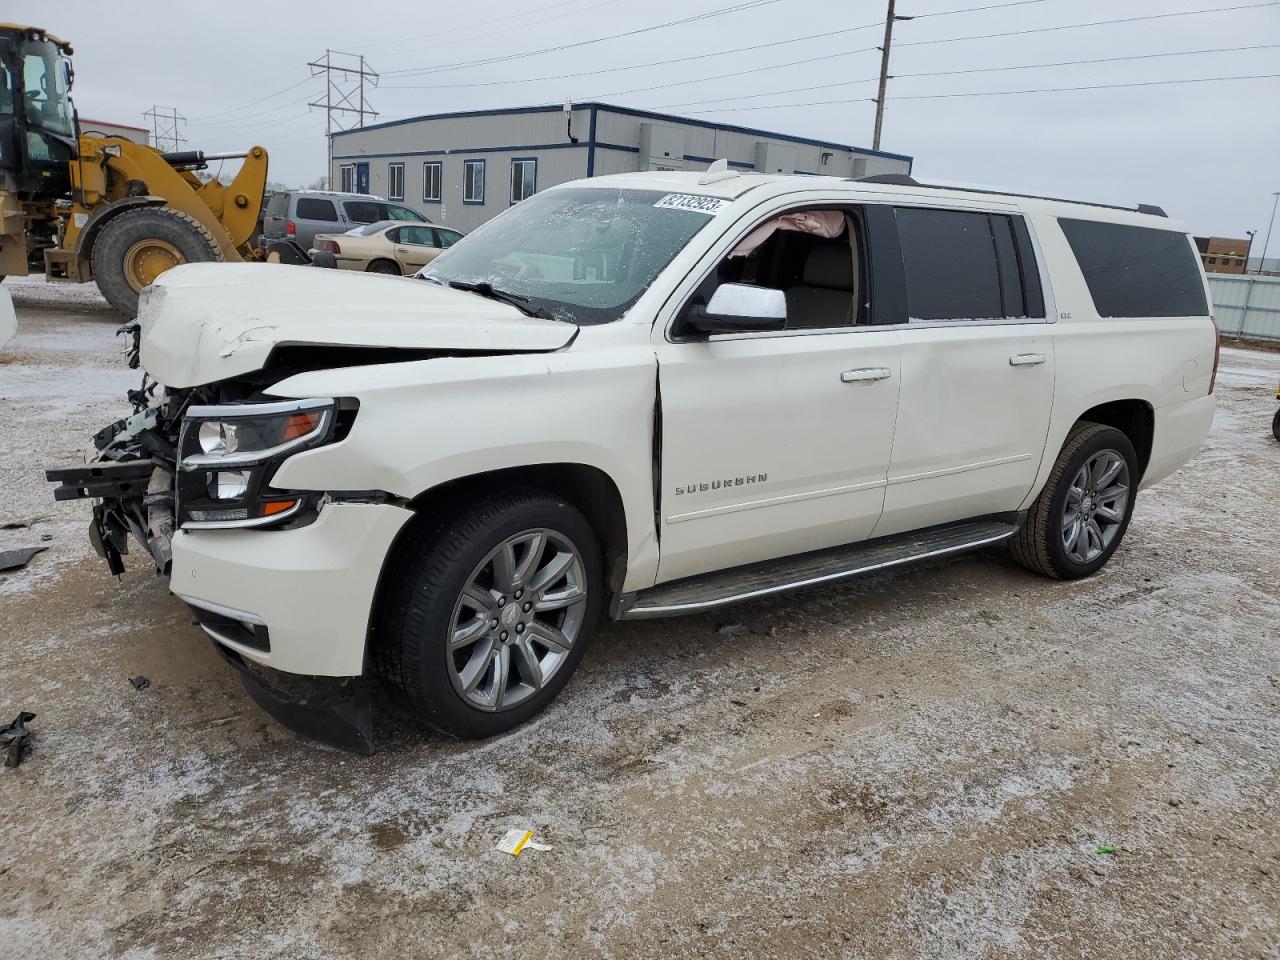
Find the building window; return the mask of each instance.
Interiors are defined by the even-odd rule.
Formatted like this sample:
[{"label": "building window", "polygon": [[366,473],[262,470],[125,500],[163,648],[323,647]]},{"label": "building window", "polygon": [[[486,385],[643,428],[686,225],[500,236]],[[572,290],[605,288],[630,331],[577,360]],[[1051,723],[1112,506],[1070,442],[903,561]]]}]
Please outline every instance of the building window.
[{"label": "building window", "polygon": [[511,181],[510,202],[514,204],[532,195],[536,190],[536,175],[537,161],[533,158],[516,158],[511,161]]},{"label": "building window", "polygon": [[404,200],[404,163],[390,163],[388,167],[388,200]]},{"label": "building window", "polygon": [[340,191],[349,193],[354,191],[354,165],[350,164],[344,164],[340,166]]},{"label": "building window", "polygon": [[463,202],[470,204],[483,204],[485,197],[485,160],[466,160],[464,164],[464,185]]},{"label": "building window", "polygon": [[1217,257],[1209,257],[1207,261],[1208,264],[1215,265],[1218,263]]},{"label": "building window", "polygon": [[438,161],[423,162],[423,202],[441,202],[442,166],[442,162]]}]

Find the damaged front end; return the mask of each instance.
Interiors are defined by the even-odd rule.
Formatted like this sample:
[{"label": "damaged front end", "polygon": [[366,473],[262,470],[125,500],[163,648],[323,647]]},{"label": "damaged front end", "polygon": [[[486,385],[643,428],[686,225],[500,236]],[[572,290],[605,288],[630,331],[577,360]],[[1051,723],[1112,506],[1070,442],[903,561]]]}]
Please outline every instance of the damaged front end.
[{"label": "damaged front end", "polygon": [[148,551],[158,574],[167,575],[171,566],[176,510],[175,495],[179,436],[182,418],[198,391],[175,391],[155,400],[157,385],[144,379],[141,389],[128,392],[135,413],[104,428],[92,438],[98,457],[87,464],[46,470],[47,480],[58,483],[53,496],[59,501],[86,498],[95,499],[89,537],[97,553],[104,558],[113,576],[124,573],[123,555],[129,554],[129,536]]},{"label": "damaged front end", "polygon": [[[274,490],[269,481],[286,455],[345,436],[357,405],[333,400],[279,400],[262,394],[263,382],[245,379],[189,389],[162,389],[144,379],[142,387],[128,394],[135,413],[104,428],[92,439],[98,455],[88,464],[46,470],[57,500],[93,499],[89,539],[114,576],[122,574],[131,539],[146,550],[158,575],[169,577],[172,568],[175,530],[243,529],[247,527],[293,528],[313,522],[320,506],[318,494]],[[290,674],[254,661],[251,653],[271,654],[269,625],[240,612],[183,596],[218,653],[239,673],[246,691],[268,713],[299,734],[339,748],[366,754],[373,751],[372,716],[368,682],[363,676],[333,677]]]}]

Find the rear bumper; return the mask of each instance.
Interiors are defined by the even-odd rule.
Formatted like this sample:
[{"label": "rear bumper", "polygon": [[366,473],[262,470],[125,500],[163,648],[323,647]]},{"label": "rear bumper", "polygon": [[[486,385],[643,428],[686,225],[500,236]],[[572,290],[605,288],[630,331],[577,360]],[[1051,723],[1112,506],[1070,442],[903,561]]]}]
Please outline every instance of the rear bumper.
[{"label": "rear bumper", "polygon": [[1139,487],[1144,489],[1165,478],[1190,460],[1198,453],[1208,436],[1214,415],[1216,399],[1212,394],[1204,397],[1167,405],[1154,410],[1154,430],[1151,457]]},{"label": "rear bumper", "polygon": [[203,628],[218,643],[244,659],[286,673],[331,677],[351,677],[363,674],[367,631],[374,593],[387,554],[399,530],[413,516],[409,510],[384,504],[332,503],[323,507],[314,523],[293,529],[275,530],[240,529],[180,531],[174,536],[170,590],[196,608]]}]

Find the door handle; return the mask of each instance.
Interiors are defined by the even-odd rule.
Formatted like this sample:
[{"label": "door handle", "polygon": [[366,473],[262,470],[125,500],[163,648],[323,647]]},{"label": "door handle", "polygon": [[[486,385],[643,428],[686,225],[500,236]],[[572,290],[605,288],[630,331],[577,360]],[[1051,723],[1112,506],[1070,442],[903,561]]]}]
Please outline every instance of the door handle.
[{"label": "door handle", "polygon": [[887,379],[891,376],[891,369],[882,367],[871,367],[848,370],[841,373],[841,381],[845,383],[876,381]]},{"label": "door handle", "polygon": [[1047,358],[1045,354],[1039,353],[1025,353],[1023,354],[1015,354],[1009,358],[1009,364],[1013,366],[1031,366],[1041,364],[1045,362]]}]

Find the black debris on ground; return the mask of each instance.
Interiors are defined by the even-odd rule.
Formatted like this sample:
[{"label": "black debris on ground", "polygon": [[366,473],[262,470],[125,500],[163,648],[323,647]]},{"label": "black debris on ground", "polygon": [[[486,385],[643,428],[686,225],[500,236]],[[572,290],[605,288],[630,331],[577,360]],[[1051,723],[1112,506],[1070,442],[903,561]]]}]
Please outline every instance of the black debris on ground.
[{"label": "black debris on ground", "polygon": [[150,684],[150,680],[146,677],[141,675],[129,677],[129,681],[135,689],[140,691],[146,689]]},{"label": "black debris on ground", "polygon": [[27,565],[34,556],[49,548],[42,546],[37,546],[5,551],[0,551],[0,572],[21,569]]},{"label": "black debris on ground", "polygon": [[25,725],[37,716],[31,712],[21,711],[10,724],[0,729],[0,747],[7,753],[4,765],[7,768],[15,768],[21,763],[25,753],[30,750],[31,732]]}]

